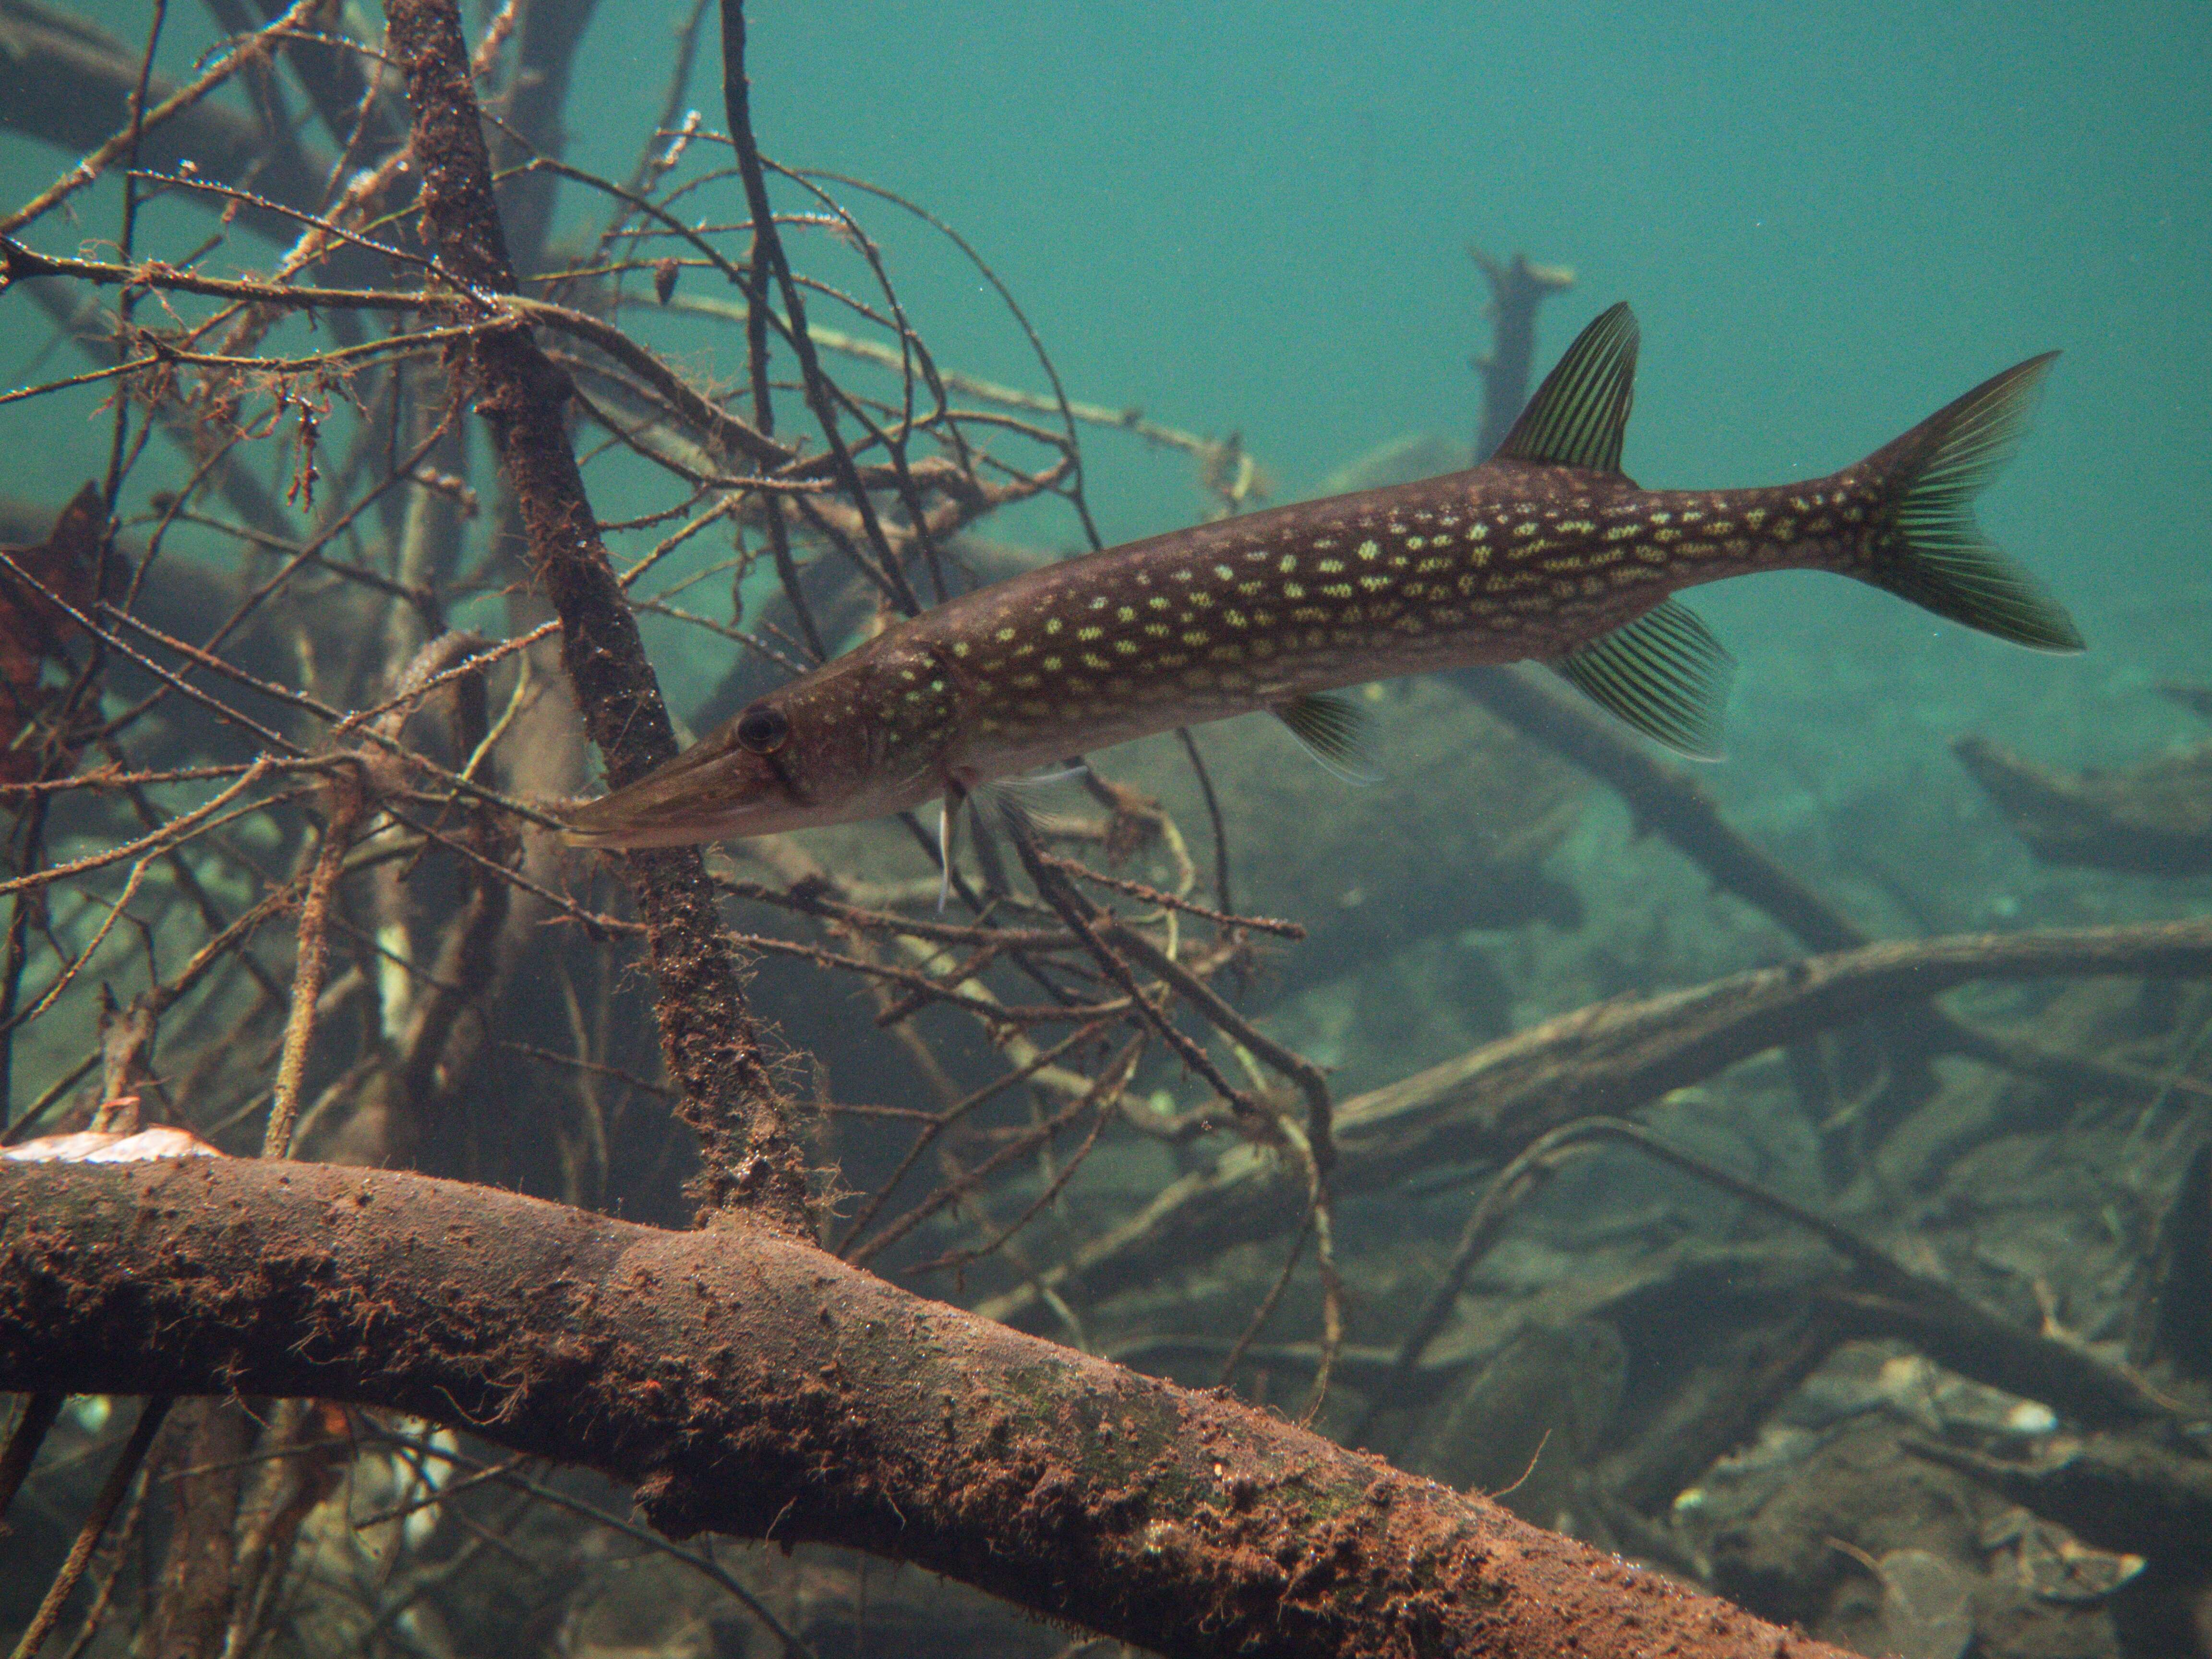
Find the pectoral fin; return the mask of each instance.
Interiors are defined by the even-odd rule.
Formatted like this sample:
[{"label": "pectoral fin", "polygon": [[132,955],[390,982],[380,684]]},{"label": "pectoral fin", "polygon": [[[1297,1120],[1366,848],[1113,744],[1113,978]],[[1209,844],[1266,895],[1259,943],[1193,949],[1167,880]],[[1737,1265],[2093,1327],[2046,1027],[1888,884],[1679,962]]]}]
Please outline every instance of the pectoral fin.
[{"label": "pectoral fin", "polygon": [[1695,613],[1670,598],[1631,623],[1577,648],[1552,666],[1557,672],[1618,717],[1661,744],[1692,759],[1718,760],[1721,731],[1734,660]]},{"label": "pectoral fin", "polygon": [[958,817],[962,807],[969,799],[969,791],[957,783],[949,783],[940,803],[939,850],[940,866],[940,883],[936,910],[942,916],[949,903],[957,847]]}]

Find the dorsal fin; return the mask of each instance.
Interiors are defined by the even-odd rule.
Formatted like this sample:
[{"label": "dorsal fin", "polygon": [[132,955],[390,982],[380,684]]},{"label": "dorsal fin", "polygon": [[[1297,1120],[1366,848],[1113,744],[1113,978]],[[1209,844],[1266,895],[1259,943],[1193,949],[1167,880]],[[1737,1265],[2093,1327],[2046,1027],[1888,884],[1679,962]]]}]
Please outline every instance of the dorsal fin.
[{"label": "dorsal fin", "polygon": [[1640,329],[1626,302],[1615,304],[1588,325],[1546,379],[1497,453],[1500,458],[1610,472],[1620,471],[1623,436],[1633,396],[1633,378]]}]

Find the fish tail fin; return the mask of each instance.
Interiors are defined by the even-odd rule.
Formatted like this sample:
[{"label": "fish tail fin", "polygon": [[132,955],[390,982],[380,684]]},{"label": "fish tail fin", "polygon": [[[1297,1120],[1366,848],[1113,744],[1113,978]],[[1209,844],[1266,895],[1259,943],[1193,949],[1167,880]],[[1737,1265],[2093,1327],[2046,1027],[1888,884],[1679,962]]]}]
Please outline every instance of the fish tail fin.
[{"label": "fish tail fin", "polygon": [[2037,580],[2013,562],[1978,527],[1971,504],[2013,453],[2027,425],[2040,382],[2057,353],[2053,351],[2017,364],[1964,395],[1868,459],[1879,503],[1863,564],[1851,573],[1934,613],[1991,635],[2039,650],[2072,653],[2085,643],[2068,614]]}]

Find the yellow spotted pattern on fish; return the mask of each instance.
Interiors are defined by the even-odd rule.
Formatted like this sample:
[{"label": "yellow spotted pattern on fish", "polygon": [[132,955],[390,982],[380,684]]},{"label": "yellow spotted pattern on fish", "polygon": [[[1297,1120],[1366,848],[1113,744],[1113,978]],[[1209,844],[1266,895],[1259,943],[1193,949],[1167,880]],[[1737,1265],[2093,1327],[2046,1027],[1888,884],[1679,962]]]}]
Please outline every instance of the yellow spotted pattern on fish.
[{"label": "yellow spotted pattern on fish", "polygon": [[1974,527],[1969,502],[2009,450],[2050,356],[1996,376],[1856,465],[1816,481],[1737,491],[1644,491],[1619,468],[1638,335],[1625,305],[1593,322],[1540,390],[1497,457],[1467,472],[1188,528],[1024,574],[921,613],[762,700],[684,756],[571,818],[576,841],[633,847],[758,833],[898,811],[1139,736],[1257,709],[1273,709],[1327,760],[1343,760],[1353,743],[1352,715],[1327,692],[1381,678],[1479,662],[1540,659],[1640,730],[1687,753],[1711,753],[1727,682],[1728,656],[1674,593],[1683,587],[1761,569],[1822,568],[1875,584],[1969,626],[2042,649],[2075,650],[2081,642],[2063,612]]}]

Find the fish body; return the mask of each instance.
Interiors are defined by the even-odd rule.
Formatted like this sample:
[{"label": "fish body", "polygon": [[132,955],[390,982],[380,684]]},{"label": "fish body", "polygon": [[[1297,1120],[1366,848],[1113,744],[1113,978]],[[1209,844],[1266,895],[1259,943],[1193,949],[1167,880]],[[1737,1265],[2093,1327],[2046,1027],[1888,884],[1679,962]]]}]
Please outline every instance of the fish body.
[{"label": "fish body", "polygon": [[1547,380],[1498,456],[1469,471],[1276,509],[1169,533],[1028,572],[926,611],[768,696],[666,766],[572,816],[572,839],[608,848],[678,844],[863,818],[965,795],[991,782],[1148,734],[1267,708],[1328,759],[1347,757],[1352,716],[1330,690],[1385,678],[1480,663],[1544,660],[1631,723],[1687,753],[1710,751],[1726,685],[1727,655],[1673,592],[1704,582],[1764,570],[1825,568],[1882,586],[1942,614],[2026,645],[2068,651],[2081,642],[2062,611],[1974,530],[1966,503],[2008,450],[2048,356],[2009,369],[1856,465],[1820,479],[1765,489],[1643,490],[1618,468],[1637,347],[1634,319],[1620,306],[1594,322]]}]

